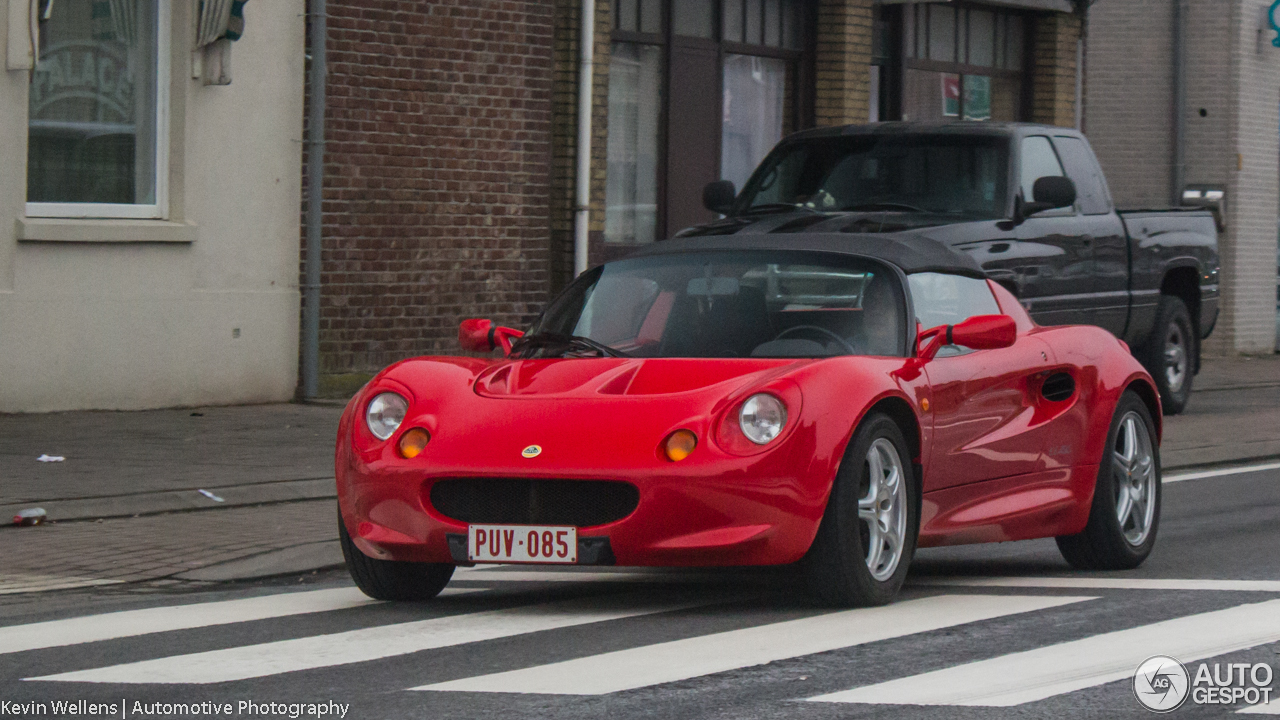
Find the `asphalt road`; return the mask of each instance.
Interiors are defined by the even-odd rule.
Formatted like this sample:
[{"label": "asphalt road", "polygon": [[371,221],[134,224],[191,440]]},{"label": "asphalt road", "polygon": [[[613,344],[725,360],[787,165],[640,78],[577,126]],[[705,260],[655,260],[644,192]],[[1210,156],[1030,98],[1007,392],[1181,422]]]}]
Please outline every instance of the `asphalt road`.
[{"label": "asphalt road", "polygon": [[[210,592],[141,595],[102,589],[51,593],[0,608],[0,717],[44,709],[44,717],[90,716],[58,713],[53,701],[80,700],[107,705],[107,717],[289,717],[292,708],[244,707],[240,703],[338,703],[350,718],[882,718],[1149,718],[1134,696],[1131,677],[1140,661],[1164,653],[1182,660],[1194,677],[1200,661],[1267,664],[1276,671],[1269,687],[1280,688],[1280,468],[1167,483],[1158,546],[1147,564],[1132,573],[1073,573],[1059,557],[1051,540],[921,551],[900,600],[889,608],[836,612],[814,607],[796,590],[796,578],[785,570],[704,572],[556,571],[552,574],[507,567],[459,571],[444,596],[431,604],[401,605],[368,602],[338,573]],[[1245,704],[1202,706],[1189,701],[1173,714],[1180,717],[1224,716]],[[154,703],[231,703],[230,713],[180,713]],[[301,706],[296,717],[317,717]]]}]

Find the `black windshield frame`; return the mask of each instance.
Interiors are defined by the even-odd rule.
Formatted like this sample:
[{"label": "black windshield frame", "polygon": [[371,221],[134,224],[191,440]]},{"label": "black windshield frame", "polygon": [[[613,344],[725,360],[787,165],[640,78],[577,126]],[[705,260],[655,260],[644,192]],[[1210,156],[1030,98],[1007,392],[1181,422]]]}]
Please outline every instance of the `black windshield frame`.
[{"label": "black windshield frame", "polygon": [[[874,206],[877,201],[917,206],[930,213],[951,214],[977,220],[1001,220],[1011,217],[1013,204],[1010,180],[1013,175],[1014,148],[1008,135],[990,133],[896,133],[892,134],[861,134],[805,138],[779,144],[758,167],[736,198],[730,216],[749,214],[753,206],[783,201],[796,205],[797,210],[848,211],[849,206],[864,203]],[[818,188],[803,187],[783,198],[756,199],[778,182],[775,170],[798,157],[797,153],[807,153],[826,162],[826,174],[807,161],[801,173],[807,175],[805,182],[815,185],[840,163],[858,152],[871,157],[893,153],[920,152],[931,146],[950,148],[986,148],[994,153],[989,165],[995,185],[990,192],[990,199],[983,198],[984,208],[969,203],[965,212],[954,212],[957,208],[942,203],[922,204],[916,198],[888,192],[851,198],[826,206],[814,196]],[[871,207],[867,211],[895,211],[891,208]],[[808,196],[808,202],[795,202],[799,196]],[[951,182],[947,186],[957,186],[961,183]],[[914,177],[928,177],[927,172]]]},{"label": "black windshield frame", "polygon": [[[593,268],[580,276],[555,298],[529,328],[529,334],[546,333],[564,335],[573,334],[593,291],[610,269],[633,269],[650,263],[669,266],[677,263],[699,264],[708,259],[731,259],[738,264],[754,262],[766,264],[797,265],[819,265],[836,270],[872,271],[876,276],[885,278],[899,326],[897,348],[891,353],[869,353],[841,352],[811,355],[784,355],[780,357],[824,357],[858,355],[889,357],[910,357],[914,352],[917,328],[914,321],[908,322],[906,318],[914,318],[914,311],[905,273],[894,265],[874,258],[840,253],[785,250],[747,250],[730,253],[713,250],[694,251],[636,256]],[[663,354],[638,357],[681,357],[700,358],[723,357],[747,357],[742,355]],[[767,354],[754,357],[774,357]],[[536,355],[548,357],[560,355]]]}]

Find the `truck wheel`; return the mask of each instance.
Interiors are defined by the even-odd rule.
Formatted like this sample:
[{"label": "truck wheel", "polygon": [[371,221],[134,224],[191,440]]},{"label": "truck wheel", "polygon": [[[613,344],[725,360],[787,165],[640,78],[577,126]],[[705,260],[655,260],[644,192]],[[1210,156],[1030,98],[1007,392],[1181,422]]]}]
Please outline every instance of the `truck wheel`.
[{"label": "truck wheel", "polygon": [[1198,361],[1198,348],[1190,315],[1184,302],[1179,298],[1168,295],[1162,295],[1158,306],[1156,320],[1150,339],[1145,346],[1139,359],[1152,375],[1160,395],[1164,415],[1176,415],[1184,410],[1191,396],[1193,379]]},{"label": "truck wheel", "polygon": [[1108,434],[1107,452],[1100,464],[1089,518],[1083,533],[1055,538],[1061,554],[1075,568],[1085,570],[1118,570],[1135,568],[1145,560],[1153,548],[1159,523],[1162,494],[1161,468],[1154,424],[1145,403],[1132,391],[1126,391],[1117,405]]},{"label": "truck wheel", "polygon": [[918,532],[918,490],[905,440],[897,424],[888,416],[876,413],[863,420],[849,445],[834,482],[818,532],[804,562],[805,573],[811,592],[824,604],[841,607],[874,606],[890,603],[902,585],[915,550]]},{"label": "truck wheel", "polygon": [[390,601],[419,601],[428,600],[438,595],[450,580],[455,568],[452,564],[444,564],[386,561],[368,557],[353,544],[339,512],[338,521],[341,547],[348,570],[355,583],[363,593],[374,599]]}]

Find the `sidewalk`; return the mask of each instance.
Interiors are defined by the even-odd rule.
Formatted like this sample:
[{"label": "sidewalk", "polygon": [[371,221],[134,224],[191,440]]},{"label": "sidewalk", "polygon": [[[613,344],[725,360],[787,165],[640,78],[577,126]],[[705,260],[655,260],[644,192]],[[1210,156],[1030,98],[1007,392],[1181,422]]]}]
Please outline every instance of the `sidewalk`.
[{"label": "sidewalk", "polygon": [[[265,405],[137,412],[76,412],[39,415],[0,415],[0,523],[22,508],[42,506],[54,522],[34,529],[0,526],[0,543],[5,561],[0,571],[0,596],[40,589],[135,582],[201,583],[305,572],[342,563],[335,536],[332,456],[340,406]],[[1165,470],[1280,457],[1280,355],[1260,359],[1206,359],[1187,413],[1166,420],[1162,453]],[[36,462],[40,454],[65,456],[63,463]],[[198,492],[201,488],[222,499],[221,503]]]}]

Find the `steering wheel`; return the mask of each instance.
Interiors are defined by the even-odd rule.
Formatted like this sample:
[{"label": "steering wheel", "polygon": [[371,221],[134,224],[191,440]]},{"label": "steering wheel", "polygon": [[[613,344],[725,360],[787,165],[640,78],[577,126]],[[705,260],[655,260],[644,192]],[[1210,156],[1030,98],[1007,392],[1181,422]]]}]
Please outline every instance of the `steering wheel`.
[{"label": "steering wheel", "polygon": [[834,341],[845,349],[851,355],[856,355],[861,354],[846,339],[828,329],[819,326],[811,325],[797,325],[784,330],[775,336],[774,340],[779,340],[793,333],[805,331],[811,331],[822,335]]}]

